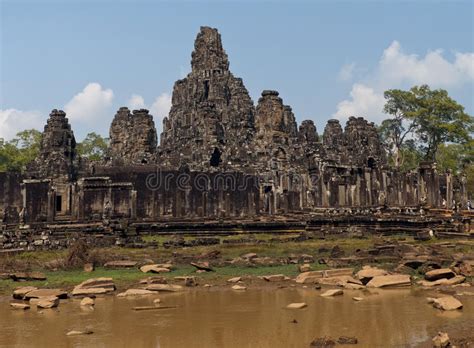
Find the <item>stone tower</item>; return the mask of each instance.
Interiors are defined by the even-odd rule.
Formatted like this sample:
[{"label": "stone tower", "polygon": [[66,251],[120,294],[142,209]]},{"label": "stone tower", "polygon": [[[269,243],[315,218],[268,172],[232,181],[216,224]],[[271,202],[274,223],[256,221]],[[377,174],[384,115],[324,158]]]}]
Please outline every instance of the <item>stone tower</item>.
[{"label": "stone tower", "polygon": [[36,176],[44,178],[48,177],[56,179],[59,178],[67,180],[73,180],[77,174],[78,162],[75,137],[64,111],[55,109],[51,111],[43,132],[40,147],[40,151],[38,156],[33,163],[33,168],[32,172],[36,172]]},{"label": "stone tower", "polygon": [[109,161],[116,164],[152,164],[156,159],[157,134],[153,118],[146,109],[134,110],[132,114],[129,109],[125,107],[121,107],[116,114],[112,122],[110,129],[110,142],[108,154]]},{"label": "stone tower", "polygon": [[277,91],[266,90],[262,92],[262,95],[258,102],[256,110],[256,127],[257,131],[255,141],[258,158],[258,163],[274,169],[286,169],[290,162],[293,162],[295,158],[295,153],[299,146],[298,141],[298,137],[297,124],[291,108],[284,104]]},{"label": "stone tower", "polygon": [[174,86],[172,100],[172,106],[168,117],[164,118],[159,150],[159,162],[165,166],[175,168],[186,165],[193,169],[208,169],[214,167],[240,168],[248,165],[248,157],[252,153],[251,146],[254,133],[254,106],[248,92],[243,83],[242,79],[234,77],[229,70],[229,63],[227,55],[222,46],[221,37],[216,28],[202,27],[197,36],[191,62],[192,71],[186,78],[177,81]]}]

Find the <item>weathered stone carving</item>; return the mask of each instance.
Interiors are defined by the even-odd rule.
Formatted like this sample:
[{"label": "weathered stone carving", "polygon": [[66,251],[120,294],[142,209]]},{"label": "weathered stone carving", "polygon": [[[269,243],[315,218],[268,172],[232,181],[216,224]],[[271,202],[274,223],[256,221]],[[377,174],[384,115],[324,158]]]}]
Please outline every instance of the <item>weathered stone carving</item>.
[{"label": "weathered stone carving", "polygon": [[28,171],[28,172],[41,177],[47,177],[73,179],[77,173],[78,165],[78,159],[76,149],[76,144],[75,137],[64,111],[55,109],[51,113],[43,132],[40,147],[40,153]]},{"label": "weathered stone carving", "polygon": [[251,147],[254,131],[254,108],[253,103],[243,83],[242,79],[234,77],[229,70],[229,64],[227,56],[222,46],[220,34],[214,28],[202,27],[196,39],[191,63],[192,71],[187,77],[175,83],[172,99],[172,107],[168,117],[164,119],[159,151],[160,157],[159,162],[171,168],[179,168],[183,163],[193,169],[207,170],[218,166],[244,167],[248,164],[246,160],[252,151]]},{"label": "weathered stone carving", "polygon": [[338,120],[329,120],[320,138],[313,121],[305,120],[298,126],[291,107],[284,104],[277,91],[264,90],[255,107],[241,79],[233,76],[229,69],[229,61],[217,29],[202,27],[196,39],[191,61],[191,72],[183,79],[175,82],[170,113],[165,117],[159,147],[153,118],[146,109],[131,111],[124,107],[119,109],[110,127],[110,143],[106,161],[87,166],[85,161],[79,161],[73,133],[63,111],[53,110],[44,131],[39,155],[25,177],[0,172],[0,210],[6,223],[20,222],[19,211],[28,211],[24,222],[35,223],[62,221],[109,221],[105,228],[112,228],[114,218],[143,223],[173,219],[244,219],[273,216],[284,217],[296,212],[298,221],[311,218],[312,214],[331,218],[375,214],[379,217],[387,211],[400,213],[402,206],[408,215],[418,214],[422,205],[424,217],[431,207],[450,209],[465,205],[467,196],[465,180],[449,173],[440,173],[432,163],[422,163],[416,171],[404,173],[388,168],[384,152],[375,126],[360,117],[350,117],[344,128]]},{"label": "weathered stone carving", "polygon": [[141,164],[154,163],[156,159],[157,135],[153,118],[146,109],[134,110],[132,114],[128,108],[122,107],[117,112],[112,122],[110,129],[110,143],[108,156],[108,160],[113,164],[119,164],[123,163],[134,164]]}]

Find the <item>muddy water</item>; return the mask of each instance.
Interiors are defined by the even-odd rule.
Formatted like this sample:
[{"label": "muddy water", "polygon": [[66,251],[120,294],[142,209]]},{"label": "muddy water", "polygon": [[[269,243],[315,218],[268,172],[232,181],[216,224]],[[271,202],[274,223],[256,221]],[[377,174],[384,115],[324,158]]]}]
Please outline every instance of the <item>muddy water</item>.
[{"label": "muddy water", "polygon": [[[343,335],[357,337],[360,343],[357,347],[410,347],[429,338],[433,331],[445,324],[462,325],[474,318],[474,298],[464,298],[464,311],[444,313],[434,309],[425,302],[426,293],[409,290],[379,290],[361,302],[353,302],[351,296],[360,296],[361,292],[346,291],[343,296],[332,298],[322,298],[317,290],[288,288],[284,289],[264,289],[239,292],[228,290],[194,290],[181,293],[159,295],[163,305],[174,306],[178,308],[153,311],[133,311],[132,306],[152,305],[156,296],[128,299],[111,296],[96,299],[95,310],[86,310],[80,307],[79,300],[63,300],[58,309],[38,311],[34,308],[26,311],[10,310],[7,297],[0,299],[0,346],[5,347],[210,347],[308,347],[313,338],[325,335],[336,337]],[[67,331],[90,329],[94,331],[93,335],[70,337],[66,336]],[[292,302],[306,302],[308,307],[301,310],[288,310],[283,307]],[[295,318],[298,323],[291,323]]]}]

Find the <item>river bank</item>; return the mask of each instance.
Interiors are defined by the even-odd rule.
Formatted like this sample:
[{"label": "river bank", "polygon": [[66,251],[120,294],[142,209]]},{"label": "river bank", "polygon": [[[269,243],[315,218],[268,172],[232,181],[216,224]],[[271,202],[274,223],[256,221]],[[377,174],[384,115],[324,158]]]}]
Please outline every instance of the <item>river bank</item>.
[{"label": "river bank", "polygon": [[[357,322],[357,316],[369,316],[370,322],[379,320],[380,312],[396,303],[396,307],[408,306],[406,315],[398,312],[392,314],[392,320],[423,320],[427,322],[421,338],[409,330],[405,332],[412,345],[430,346],[431,338],[440,330],[448,332],[452,342],[474,342],[470,334],[473,314],[472,259],[474,245],[469,241],[445,241],[433,240],[421,242],[405,236],[388,238],[308,239],[284,243],[260,236],[259,240],[231,245],[164,248],[162,241],[159,247],[143,249],[110,248],[100,249],[78,245],[67,251],[52,251],[2,255],[0,261],[2,277],[7,279],[0,280],[1,308],[15,318],[34,317],[38,311],[34,307],[24,312],[7,308],[12,292],[19,287],[33,286],[40,289],[60,289],[69,294],[69,299],[60,300],[59,306],[48,311],[69,311],[78,306],[78,296],[73,295],[76,287],[88,279],[107,278],[113,283],[113,289],[105,295],[91,293],[96,299],[96,310],[104,304],[108,307],[132,302],[136,306],[153,306],[153,299],[159,297],[166,306],[181,308],[173,312],[180,312],[192,302],[208,301],[208,316],[221,315],[235,298],[277,296],[272,305],[280,310],[292,302],[305,303],[302,313],[320,311],[322,305],[327,310],[316,319],[307,317],[308,325],[314,319],[314,325],[329,321],[339,322],[341,316],[348,315]],[[126,297],[130,302],[120,302],[116,295],[130,289],[156,289],[161,284],[180,287],[179,293],[157,291],[146,298]],[[426,302],[428,297],[439,298],[451,295],[462,301],[463,310],[443,311]],[[404,289],[393,289],[386,284],[371,286],[369,282],[376,276],[396,277],[396,285]],[[306,341],[311,333],[315,337],[319,334],[343,335],[349,332],[338,333],[336,329],[351,326],[341,323],[327,332],[313,329],[302,335]],[[329,298],[327,302],[320,302],[325,290],[343,290],[343,295]],[[168,316],[170,325],[177,319],[175,314],[150,314],[152,318]],[[372,342],[361,329],[354,329],[368,344]],[[175,347],[162,334],[157,342],[169,342],[162,346]],[[374,326],[374,330],[387,330],[382,321]],[[426,317],[421,319],[414,314],[418,310],[426,311]],[[178,305],[166,299],[188,298]],[[358,307],[353,298],[361,298],[364,304]],[[279,298],[279,293],[300,295],[287,297]],[[353,312],[357,308],[366,308],[367,313]],[[41,280],[17,281],[35,276]],[[344,308],[338,308],[337,303],[343,301]],[[57,314],[47,314],[48,310],[38,310],[48,316]],[[429,314],[443,320],[431,320]],[[310,342],[297,341],[307,347]],[[256,311],[263,304],[254,304]],[[240,346],[246,346],[244,342],[237,340]],[[280,312],[270,314],[282,316]],[[392,342],[400,342],[399,337]],[[259,339],[253,332],[254,339]]]}]

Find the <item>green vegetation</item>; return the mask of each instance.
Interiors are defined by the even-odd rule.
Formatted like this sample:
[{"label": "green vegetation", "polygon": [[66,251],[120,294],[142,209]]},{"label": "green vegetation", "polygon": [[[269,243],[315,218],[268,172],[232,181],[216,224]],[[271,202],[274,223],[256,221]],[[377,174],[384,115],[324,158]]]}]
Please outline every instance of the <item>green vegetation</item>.
[{"label": "green vegetation", "polygon": [[[474,130],[474,118],[466,113],[463,107],[450,97],[447,91],[441,89],[431,90],[429,86],[423,85],[414,87],[407,91],[395,89],[386,91],[384,95],[387,100],[383,111],[393,117],[383,121],[379,129],[382,140],[386,146],[393,166],[405,170],[414,168],[421,160],[433,161],[437,160],[442,168],[449,168],[456,171],[464,170],[467,165],[472,165],[473,144],[472,137]],[[447,149],[460,152],[446,151]]]},{"label": "green vegetation", "polygon": [[79,155],[88,158],[89,160],[96,161],[101,160],[105,156],[107,149],[109,140],[108,138],[104,138],[94,132],[88,133],[84,140],[77,144],[77,150]]},{"label": "green vegetation", "polygon": [[[0,137],[0,171],[11,171],[22,172],[26,170],[26,166],[34,160],[38,156],[41,142],[42,133],[34,129],[30,129],[17,133],[16,137],[8,142]],[[86,137],[83,142],[77,144],[77,148],[78,154],[91,160],[101,160],[105,155],[108,144],[108,139],[101,136],[95,133],[89,133]]]},{"label": "green vegetation", "polygon": [[32,130],[27,130],[17,133],[16,137],[10,141],[7,142],[0,138],[0,171],[23,171],[26,169],[26,165],[36,158],[39,152],[41,137],[41,132],[31,129]]}]

